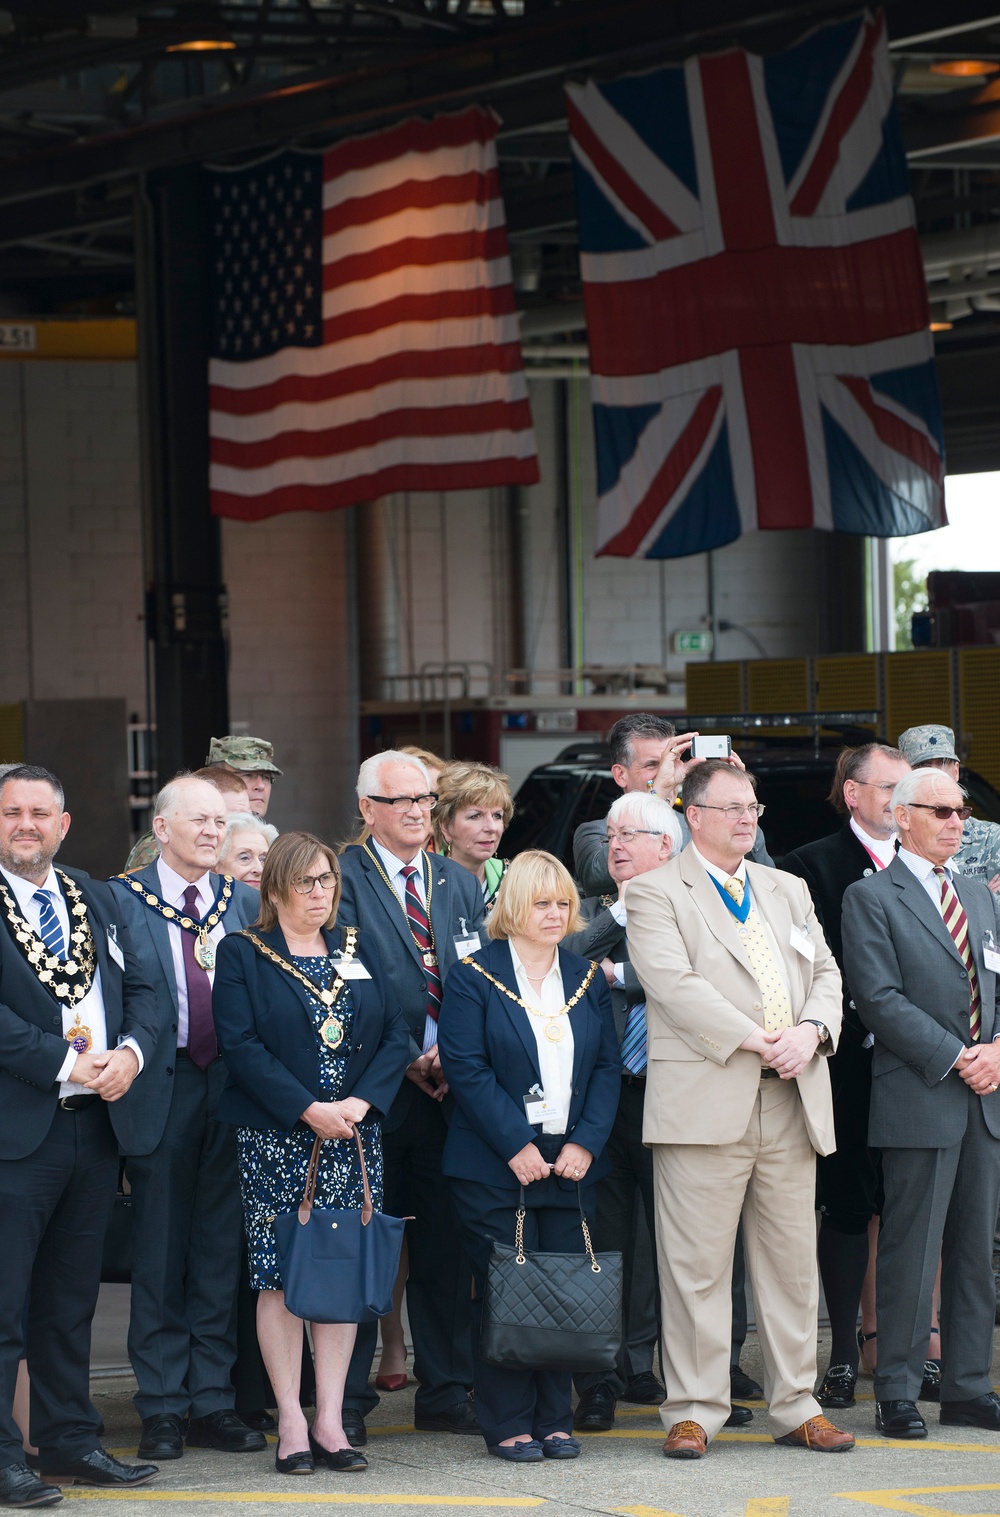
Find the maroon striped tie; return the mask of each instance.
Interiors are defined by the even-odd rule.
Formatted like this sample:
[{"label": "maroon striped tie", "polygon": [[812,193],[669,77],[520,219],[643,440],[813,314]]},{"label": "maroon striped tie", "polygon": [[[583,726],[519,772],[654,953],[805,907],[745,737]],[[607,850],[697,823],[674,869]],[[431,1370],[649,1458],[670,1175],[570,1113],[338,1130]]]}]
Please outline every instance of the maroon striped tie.
[{"label": "maroon striped tie", "polygon": [[438,965],[426,962],[434,952],[429,920],[416,886],[417,867],[410,865],[403,868],[401,872],[406,881],[405,892],[405,908],[412,935],[423,958],[428,992],[428,1014],[437,1022],[442,996],[442,985]]},{"label": "maroon striped tie", "polygon": [[934,871],[941,883],[941,897],[944,922],[956,944],[968,975],[970,998],[969,1016],[971,1042],[979,1042],[981,1034],[981,998],[976,967],[969,940],[967,917],[959,899],[942,866],[935,866]]}]

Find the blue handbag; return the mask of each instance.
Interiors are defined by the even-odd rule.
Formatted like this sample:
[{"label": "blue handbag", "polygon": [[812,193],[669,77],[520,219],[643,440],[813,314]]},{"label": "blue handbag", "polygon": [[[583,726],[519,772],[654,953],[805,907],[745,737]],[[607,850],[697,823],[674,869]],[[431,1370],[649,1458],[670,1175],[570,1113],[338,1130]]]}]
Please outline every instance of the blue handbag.
[{"label": "blue handbag", "polygon": [[303,1199],[296,1211],[274,1217],[278,1260],[286,1307],[294,1316],[320,1324],[372,1322],[392,1311],[393,1292],[398,1271],[406,1219],[389,1216],[374,1209],[360,1135],[355,1128],[364,1198],[361,1209],[320,1209],[313,1205],[322,1138],[317,1135],[312,1150]]}]

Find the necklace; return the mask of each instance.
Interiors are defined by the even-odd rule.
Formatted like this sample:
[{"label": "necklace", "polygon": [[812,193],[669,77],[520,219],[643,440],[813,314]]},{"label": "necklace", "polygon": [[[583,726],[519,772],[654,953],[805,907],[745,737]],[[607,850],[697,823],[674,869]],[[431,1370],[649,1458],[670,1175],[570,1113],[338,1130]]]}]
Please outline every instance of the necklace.
[{"label": "necklace", "polygon": [[[17,943],[38,979],[57,1000],[71,1006],[80,1001],[89,993],[94,979],[96,951],[85,904],[81,892],[70,876],[57,870],[68,900],[70,917],[70,956],[64,961],[50,954],[48,948],[21,913],[5,882],[0,878],[0,898]],[[78,1012],[74,1024],[64,1035],[78,1052],[87,1052],[93,1045],[91,1029],[82,1023]]]},{"label": "necklace", "polygon": [[197,963],[205,971],[214,970],[216,960],[216,948],[208,933],[217,926],[227,911],[233,892],[233,877],[224,875],[222,886],[210,910],[203,919],[197,920],[164,902],[161,898],[132,876],[123,873],[115,877],[123,882],[134,892],[141,897],[147,907],[157,912],[168,921],[195,935],[194,956]]},{"label": "necklace", "polygon": [[343,1024],[332,1011],[345,983],[341,970],[352,961],[357,947],[358,929],[350,926],[346,931],[346,945],[340,958],[337,978],[328,990],[320,986],[296,966],[291,964],[249,929],[240,929],[240,934],[249,940],[260,955],[296,979],[327,1008],[328,1014],[319,1029],[319,1036],[325,1047],[333,1051],[340,1047],[344,1035]]},{"label": "necklace", "polygon": [[567,1015],[585,993],[595,974],[598,966],[593,960],[584,979],[572,997],[560,1008],[554,1012],[545,1012],[531,1005],[515,994],[502,982],[487,971],[471,957],[464,957],[461,962],[470,966],[489,981],[493,986],[531,1015],[545,1019],[543,1033],[547,1040],[553,1042],[560,1042],[565,1035],[565,1027],[559,1019]]},{"label": "necklace", "polygon": [[[424,950],[413,932],[405,907],[400,901],[397,893],[375,852],[369,848],[366,840],[362,847],[374,864],[383,880],[402,910],[419,956],[426,967],[433,968],[438,965],[434,932],[431,916],[433,877],[429,867],[423,868],[427,901],[426,913],[431,946],[429,950]],[[421,852],[421,864],[424,865],[423,856]]]}]

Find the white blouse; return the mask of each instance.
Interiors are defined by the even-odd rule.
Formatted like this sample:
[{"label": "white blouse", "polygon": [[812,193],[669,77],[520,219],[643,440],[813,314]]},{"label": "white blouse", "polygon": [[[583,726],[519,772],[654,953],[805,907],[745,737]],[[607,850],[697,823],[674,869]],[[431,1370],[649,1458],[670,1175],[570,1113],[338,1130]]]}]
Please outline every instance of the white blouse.
[{"label": "white blouse", "polygon": [[[566,1130],[572,1089],[574,1046],[573,1032],[568,1014],[558,1019],[564,1034],[560,1041],[554,1042],[545,1036],[546,1017],[523,1012],[535,1037],[542,1088],[546,1100],[558,1106],[560,1113],[542,1124],[542,1132],[548,1134],[563,1134]],[[551,968],[541,986],[540,997],[530,982],[512,942],[509,946],[518,989],[522,999],[548,1015],[556,1014],[566,1002],[557,950]]]}]

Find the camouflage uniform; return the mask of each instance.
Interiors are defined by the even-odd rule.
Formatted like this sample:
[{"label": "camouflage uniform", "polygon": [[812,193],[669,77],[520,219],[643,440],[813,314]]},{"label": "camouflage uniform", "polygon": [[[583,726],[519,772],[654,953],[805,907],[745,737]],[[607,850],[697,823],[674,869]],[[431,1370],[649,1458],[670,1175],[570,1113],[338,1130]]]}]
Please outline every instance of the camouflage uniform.
[{"label": "camouflage uniform", "polygon": [[[1000,871],[1000,825],[970,817],[963,828],[961,845],[949,862],[957,871],[970,878],[977,878],[988,884]],[[907,729],[898,739],[898,747],[912,767],[916,767],[932,759],[960,762],[956,750],[953,729],[939,724],[927,724]]]},{"label": "camouflage uniform", "polygon": [[281,775],[282,771],[273,763],[273,745],[265,740],[250,736],[228,735],[222,738],[211,737],[206,765],[224,764],[236,771]]}]

